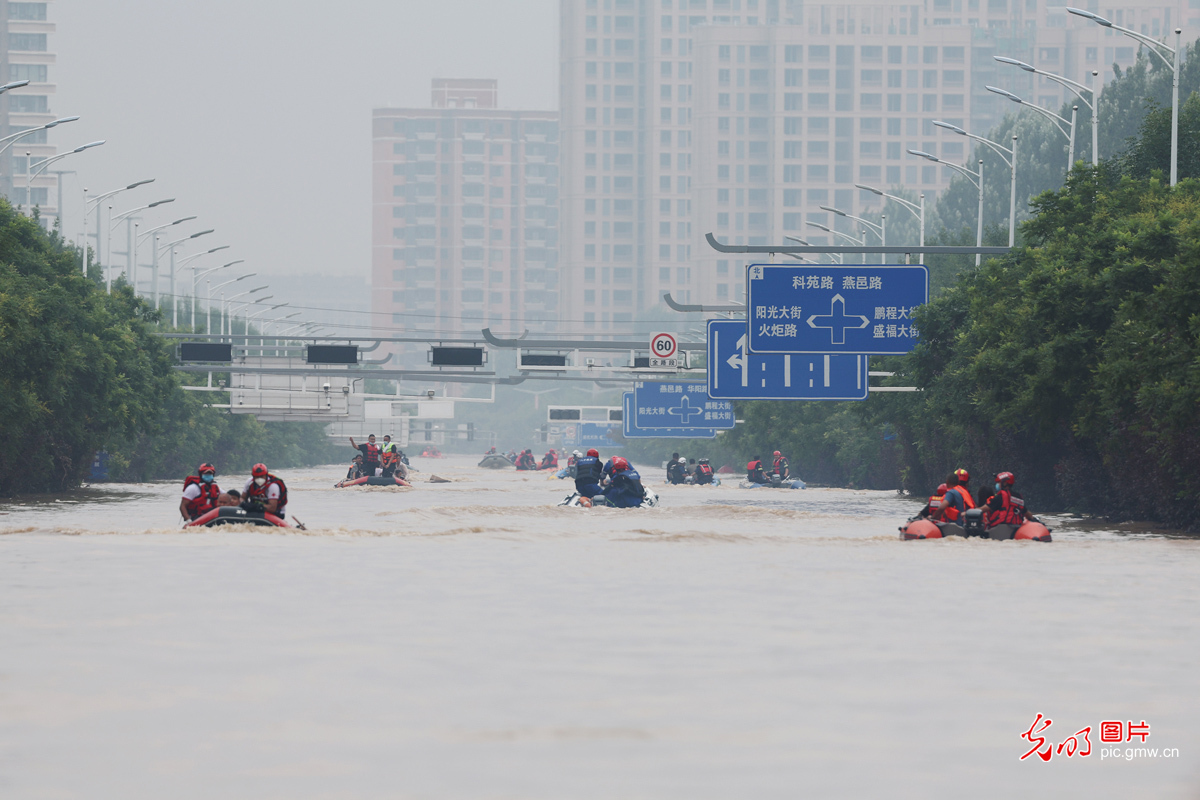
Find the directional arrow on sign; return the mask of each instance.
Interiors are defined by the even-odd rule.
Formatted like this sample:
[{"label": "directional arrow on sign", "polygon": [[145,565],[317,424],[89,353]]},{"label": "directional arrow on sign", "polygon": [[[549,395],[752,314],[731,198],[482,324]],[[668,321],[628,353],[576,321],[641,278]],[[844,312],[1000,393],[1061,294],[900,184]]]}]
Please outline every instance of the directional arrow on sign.
[{"label": "directional arrow on sign", "polygon": [[668,408],[668,414],[680,416],[683,424],[686,427],[691,425],[691,419],[693,415],[703,415],[703,409],[698,407],[692,407],[688,396],[684,395],[681,399],[679,406],[672,408]]},{"label": "directional arrow on sign", "polygon": [[845,329],[861,329],[866,327],[871,323],[865,315],[845,315],[845,300],[841,294],[834,294],[831,303],[831,310],[829,316],[816,315],[810,316],[807,322],[810,327],[816,329],[826,328],[831,330],[831,344],[845,344]]},{"label": "directional arrow on sign", "polygon": [[747,338],[744,333],[738,340],[736,345],[737,351],[734,355],[727,359],[726,363],[731,367],[740,371],[741,377],[741,384],[744,388],[748,386],[748,377],[749,371],[748,367]]}]

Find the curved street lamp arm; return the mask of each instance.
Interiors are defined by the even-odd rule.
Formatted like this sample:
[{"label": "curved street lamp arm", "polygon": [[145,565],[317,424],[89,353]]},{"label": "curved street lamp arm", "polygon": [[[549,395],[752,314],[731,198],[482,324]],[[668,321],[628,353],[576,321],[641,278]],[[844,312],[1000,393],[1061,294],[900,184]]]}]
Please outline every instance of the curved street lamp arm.
[{"label": "curved street lamp arm", "polygon": [[1046,72],[1042,70],[1035,70],[1036,73],[1067,87],[1091,110],[1093,102],[1084,97],[1083,91],[1093,96],[1095,90],[1061,76]]},{"label": "curved street lamp arm", "polygon": [[1041,107],[1035,104],[1022,102],[1022,105],[1036,111],[1042,115],[1046,116],[1059,131],[1065,137],[1070,140],[1070,133],[1059,124],[1058,119],[1070,125],[1069,121],[1061,117],[1057,114]]},{"label": "curved street lamp arm", "polygon": [[899,196],[884,192],[873,187],[866,186],[861,184],[855,184],[855,187],[895,201],[901,204],[919,218],[920,206]]}]

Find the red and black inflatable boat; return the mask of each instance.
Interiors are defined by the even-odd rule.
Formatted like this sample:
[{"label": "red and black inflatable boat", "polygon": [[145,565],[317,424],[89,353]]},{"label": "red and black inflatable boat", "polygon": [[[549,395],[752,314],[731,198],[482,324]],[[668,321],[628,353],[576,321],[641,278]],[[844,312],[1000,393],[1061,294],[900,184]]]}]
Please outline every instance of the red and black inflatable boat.
[{"label": "red and black inflatable boat", "polygon": [[340,481],[334,488],[343,488],[351,486],[359,486],[363,485],[378,486],[390,486],[409,487],[412,485],[401,478],[393,476],[388,477],[378,476],[365,476],[357,479]]},{"label": "red and black inflatable boat", "polygon": [[899,529],[902,540],[921,540],[946,538],[950,536],[975,536],[996,540],[1027,540],[1043,542],[1052,542],[1051,530],[1040,522],[1030,520],[1018,527],[1010,525],[1002,525],[987,529],[982,526],[982,514],[968,518],[972,511],[968,511],[964,516],[965,527],[947,522],[936,522],[920,517],[911,519]]},{"label": "red and black inflatable boat", "polygon": [[223,506],[211,510],[203,515],[185,524],[185,527],[212,527],[224,525],[239,524],[261,526],[272,526],[288,528],[294,527],[283,519],[271,513],[247,511],[238,506]]}]

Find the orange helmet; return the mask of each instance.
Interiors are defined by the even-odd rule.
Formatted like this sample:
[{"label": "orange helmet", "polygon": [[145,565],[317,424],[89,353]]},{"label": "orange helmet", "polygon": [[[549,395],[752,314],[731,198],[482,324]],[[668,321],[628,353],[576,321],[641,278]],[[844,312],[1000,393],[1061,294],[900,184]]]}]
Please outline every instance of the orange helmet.
[{"label": "orange helmet", "polygon": [[996,481],[1002,486],[1010,486],[1014,484],[1015,480],[1014,474],[1006,471],[996,474]]},{"label": "orange helmet", "polygon": [[968,471],[960,468],[955,470],[953,474],[958,480],[961,484],[965,484],[970,480],[970,476]]},{"label": "orange helmet", "polygon": [[256,463],[252,469],[252,477],[267,477],[268,473],[267,467],[262,463]]}]

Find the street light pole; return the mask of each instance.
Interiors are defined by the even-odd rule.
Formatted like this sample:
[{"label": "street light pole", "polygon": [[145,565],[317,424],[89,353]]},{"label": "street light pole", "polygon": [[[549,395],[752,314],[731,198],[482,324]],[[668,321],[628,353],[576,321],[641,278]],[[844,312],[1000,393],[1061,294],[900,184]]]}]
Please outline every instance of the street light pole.
[{"label": "street light pole", "polygon": [[940,120],[936,120],[932,123],[936,126],[964,136],[987,146],[1000,155],[1001,159],[1009,165],[1011,174],[1010,189],[1010,211],[1008,247],[1015,246],[1016,178],[1015,166],[1016,158],[1017,134],[1012,134],[1012,148],[1006,148],[983,137],[970,133],[958,126]]},{"label": "street light pole", "polygon": [[[92,207],[96,212],[97,216],[96,227],[96,257],[99,261],[104,250],[101,235],[102,229],[102,215],[101,208],[103,200],[114,196],[122,192],[136,188],[143,185],[151,183],[156,179],[152,178],[135,182],[120,188],[99,194],[92,199]],[[111,294],[112,271],[110,265],[105,264],[101,267],[107,272],[107,289]],[[90,209],[85,205],[83,214],[85,228]]]},{"label": "street light pole", "polygon": [[[1092,167],[1098,166],[1098,128],[1099,128],[1095,90],[1065,77],[1041,70],[1026,62],[1002,56],[994,56],[995,61],[1016,66],[1024,71],[1043,76],[1066,87],[1077,96],[1077,98],[1087,106],[1091,113],[1092,141]],[[1093,83],[1098,76],[1099,72],[1092,70]],[[1084,96],[1084,91],[1091,95],[1091,100]],[[1074,151],[1074,141],[1072,137],[1072,155]]]},{"label": "street light pole", "polygon": [[[830,259],[829,263],[844,263],[844,257],[840,254],[836,254],[826,253],[825,255]],[[787,239],[809,247],[814,246],[808,241],[799,237],[789,235],[784,237]]]},{"label": "street light pole", "polygon": [[[211,285],[211,279],[206,279],[207,293],[206,320],[206,333],[211,330],[211,298],[213,287]],[[219,290],[226,286],[257,275],[253,272],[244,274],[238,277],[219,284],[214,288]],[[222,292],[222,309],[220,313],[220,333],[224,335],[224,311],[223,307],[224,299],[224,295]],[[231,263],[243,263],[239,261]]]},{"label": "street light pole", "polygon": [[[972,172],[967,169],[945,161],[931,154],[919,150],[907,149],[908,153],[925,159],[935,163],[939,163],[963,174],[977,188],[979,196],[977,216],[977,237],[976,248],[982,247],[983,211],[983,196],[984,192],[982,164],[983,160],[979,158],[979,172]],[[977,267],[981,265],[981,254],[976,252],[975,263]]]},{"label": "street light pole", "polygon": [[[833,214],[857,221],[864,225],[869,227],[880,239],[881,245],[886,245],[886,215],[881,215],[881,220],[884,224],[876,224],[858,216],[852,215],[833,207],[821,205],[820,208]],[[880,253],[881,263],[885,263],[884,254]]]},{"label": "street light pole", "polygon": [[[1172,83],[1171,155],[1171,187],[1177,183],[1178,173],[1178,132],[1180,57],[1181,53],[1181,28],[1175,28],[1176,46],[1172,48],[1145,35],[1113,23],[1109,20],[1092,12],[1072,7],[1066,7],[1069,13],[1086,18],[1104,27],[1115,30],[1148,46],[1148,50],[1160,59],[1173,72]],[[1170,62],[1158,48],[1162,49],[1172,54],[1173,58]]]},{"label": "street light pole", "polygon": [[[1013,102],[1031,109],[1048,118],[1058,131],[1068,138],[1069,146],[1069,154],[1073,158],[1075,129],[1075,114],[1071,115],[1073,119],[1069,121],[1064,118],[1035,104],[1028,103],[1018,96],[1010,92],[989,85],[985,87],[988,91],[1005,97]],[[1064,129],[1056,120],[1063,122],[1070,126],[1070,132]],[[1069,171],[1073,161],[1069,158],[1067,170]]]},{"label": "street light pole", "polygon": [[[133,215],[138,212],[174,202],[176,198],[169,198],[144,205],[116,215],[110,219],[109,238],[111,243],[112,230],[115,230],[117,223],[124,219],[127,229],[127,263],[126,278],[133,274],[133,266],[130,262],[132,257],[136,250],[133,230],[136,226],[133,222]],[[134,291],[136,295],[137,289],[135,282]]]},{"label": "street light pole", "polygon": [[[27,163],[27,200],[29,200],[30,211],[32,216],[33,205],[32,198],[32,180],[42,173],[53,163],[70,156],[104,144],[106,140],[100,140],[82,145],[68,152],[56,155],[35,163]],[[86,249],[86,240],[83,245]],[[31,155],[27,152],[27,158]]]},{"label": "street light pole", "polygon": [[920,229],[920,235],[919,244],[922,250],[919,255],[923,262],[923,249],[925,242],[924,192],[919,195],[919,203],[914,203],[896,195],[887,193],[874,187],[855,183],[856,188],[873,193],[878,196],[893,200],[918,218]]},{"label": "street light pole", "polygon": [[[172,326],[177,328],[177,314],[178,304],[176,294],[175,245],[212,233],[216,229],[208,229],[181,238],[164,245],[160,249],[157,245],[157,234],[155,238],[155,271],[154,282],[156,288],[158,279],[157,258],[160,250],[170,250],[170,293],[172,300]],[[155,287],[155,305],[158,306],[158,293]]]},{"label": "street light pole", "polygon": [[[197,267],[193,265],[191,268],[193,273],[192,280],[192,289],[190,297],[191,311],[191,318],[190,325],[194,333],[195,329],[195,308],[197,300]],[[221,250],[229,249],[230,245],[216,247],[202,253],[192,255],[182,260],[179,265],[180,269],[184,267],[190,262],[202,257]],[[220,269],[223,267],[213,268]]]}]

